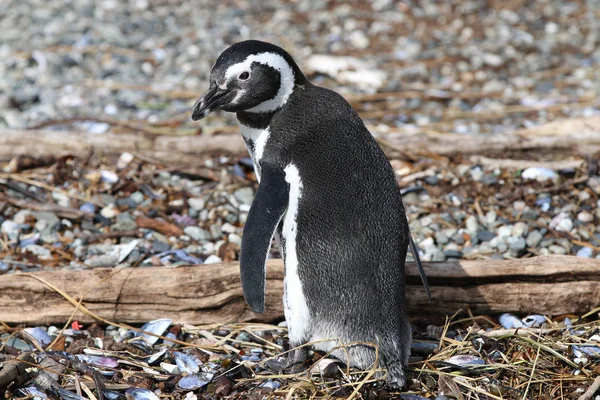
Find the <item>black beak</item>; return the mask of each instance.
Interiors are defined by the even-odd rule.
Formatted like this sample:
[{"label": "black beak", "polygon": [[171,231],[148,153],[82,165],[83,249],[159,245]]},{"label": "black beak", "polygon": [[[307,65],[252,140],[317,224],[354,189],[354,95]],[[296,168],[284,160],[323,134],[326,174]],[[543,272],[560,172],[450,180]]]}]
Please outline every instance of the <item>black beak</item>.
[{"label": "black beak", "polygon": [[195,103],[192,110],[192,120],[196,121],[202,119],[212,112],[227,104],[228,100],[226,95],[231,92],[227,90],[218,89],[218,85],[212,84],[206,92]]}]

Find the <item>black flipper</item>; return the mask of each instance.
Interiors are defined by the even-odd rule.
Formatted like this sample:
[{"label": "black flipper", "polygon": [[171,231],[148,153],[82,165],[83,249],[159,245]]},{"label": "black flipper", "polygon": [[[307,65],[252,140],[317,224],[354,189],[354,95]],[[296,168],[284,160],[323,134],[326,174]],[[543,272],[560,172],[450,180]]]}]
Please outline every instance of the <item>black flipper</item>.
[{"label": "black flipper", "polygon": [[418,250],[410,232],[409,234],[410,242],[410,246],[411,252],[416,263],[417,264],[420,276],[428,297],[430,303],[432,299],[431,297],[430,290],[427,278],[423,269]]},{"label": "black flipper", "polygon": [[288,203],[289,185],[285,180],[285,174],[283,169],[264,163],[261,167],[261,180],[258,190],[251,206],[243,232],[240,259],[240,268],[242,289],[245,300],[254,312],[263,313],[265,301],[266,263],[273,236],[282,217],[286,210]]}]

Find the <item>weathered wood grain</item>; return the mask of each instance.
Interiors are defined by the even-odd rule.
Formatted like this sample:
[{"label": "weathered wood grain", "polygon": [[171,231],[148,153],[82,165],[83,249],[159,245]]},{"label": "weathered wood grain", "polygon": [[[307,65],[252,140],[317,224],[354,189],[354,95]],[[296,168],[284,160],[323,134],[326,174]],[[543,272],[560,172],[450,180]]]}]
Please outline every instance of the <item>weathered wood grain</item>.
[{"label": "weathered wood grain", "polygon": [[[241,136],[237,133],[189,136],[149,135],[131,133],[94,135],[84,132],[40,130],[20,130],[0,129],[0,160],[9,160],[18,155],[37,156],[58,156],[69,154],[85,157],[92,151],[108,155],[115,155],[125,151],[138,153],[146,157],[179,165],[196,165],[199,154],[226,153],[240,155],[248,154]],[[376,129],[371,129],[376,137],[380,136],[385,139],[384,150],[389,158],[401,156],[407,151],[412,153],[425,152],[449,156],[458,154],[467,155],[504,154],[509,151],[544,150],[574,154],[587,154],[600,150],[600,116],[553,121],[547,124],[500,135],[474,135],[422,133],[412,134],[391,131],[379,136]]]},{"label": "weathered wood grain", "polygon": [[[124,323],[139,323],[162,317],[168,317],[178,322],[201,324],[252,321],[269,322],[282,319],[283,267],[281,260],[272,260],[268,262],[266,293],[266,312],[261,315],[251,312],[244,303],[239,278],[239,264],[233,263],[175,267],[157,267],[125,269],[112,276],[114,269],[40,271],[35,274],[76,298],[93,286],[82,302],[90,311],[110,321]],[[600,303],[600,260],[578,258],[570,256],[547,256],[524,259],[510,260],[479,260],[424,264],[430,282],[433,302],[429,303],[420,282],[416,265],[407,263],[407,306],[412,317],[433,320],[469,307],[476,314],[491,314],[504,312],[549,314],[585,313]],[[75,308],[56,292],[32,277],[18,274],[0,276],[0,321],[13,324],[53,324],[65,322]],[[89,317],[79,313],[75,317],[81,321],[92,321]],[[332,290],[324,281],[322,290]]]}]

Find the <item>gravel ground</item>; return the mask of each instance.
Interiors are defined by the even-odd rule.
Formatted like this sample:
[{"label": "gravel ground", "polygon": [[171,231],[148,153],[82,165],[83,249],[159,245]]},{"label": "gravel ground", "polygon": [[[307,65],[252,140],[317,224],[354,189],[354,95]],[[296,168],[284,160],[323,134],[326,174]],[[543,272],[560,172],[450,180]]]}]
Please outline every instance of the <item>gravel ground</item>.
[{"label": "gravel ground", "polygon": [[[288,346],[285,326],[264,324],[231,324],[219,327],[201,328],[184,324],[171,326],[171,319],[154,320],[142,326],[143,335],[136,328],[112,325],[102,328],[95,324],[84,326],[76,321],[70,326],[24,328],[0,334],[0,341],[6,354],[0,354],[0,360],[6,367],[0,374],[16,365],[21,368],[20,380],[30,382],[22,388],[13,386],[6,393],[7,398],[85,400],[81,389],[102,387],[105,399],[117,400],[202,399],[329,399],[356,398],[369,399],[442,400],[471,398],[490,399],[574,399],[583,394],[600,371],[600,355],[598,322],[573,321],[568,317],[552,320],[541,315],[532,315],[522,319],[505,313],[496,321],[488,317],[478,317],[479,325],[470,319],[439,326],[430,325],[418,332],[418,340],[413,341],[406,389],[401,392],[373,383],[373,373],[382,372],[375,367],[367,371],[350,370],[340,362],[321,353],[310,352],[304,372],[295,375],[282,368],[280,355]],[[26,368],[25,362],[38,363],[42,368]]]},{"label": "gravel ground", "polygon": [[[158,124],[181,117],[178,128],[183,133],[196,131],[186,114],[192,98],[203,92],[211,65],[222,50],[231,43],[251,38],[273,41],[288,49],[307,72],[317,83],[335,88],[346,94],[380,91],[404,93],[387,101],[363,104],[358,107],[367,122],[463,134],[496,133],[539,124],[563,116],[589,115],[597,113],[599,81],[598,1],[538,1],[534,2],[468,1],[447,2],[423,1],[396,2],[381,0],[348,3],[343,1],[228,1],[224,2],[167,0],[94,1],[8,0],[0,4],[2,38],[0,54],[0,124],[14,128],[34,127],[44,124],[63,128],[67,126],[99,133],[115,128],[112,119]],[[359,74],[335,67],[334,61],[313,58],[319,54],[356,57],[350,64]],[[231,115],[211,118],[208,124],[232,123]],[[84,121],[69,121],[75,117]]]},{"label": "gravel ground", "polygon": [[[548,1],[529,4],[471,1],[440,5],[435,2],[399,3],[380,1],[351,6],[343,2],[245,2],[212,4],[200,1],[106,1],[11,1],[0,4],[3,39],[0,51],[0,123],[16,128],[43,126],[53,129],[83,129],[95,134],[123,129],[117,121],[137,122],[165,133],[186,134],[200,130],[189,121],[190,101],[204,89],[206,77],[216,56],[229,43],[252,37],[281,43],[310,72],[314,81],[335,88],[349,96],[372,91],[396,93],[386,100],[356,102],[364,118],[373,124],[474,134],[505,131],[535,125],[557,117],[596,114],[598,83],[596,36],[596,3]],[[18,245],[25,254],[31,254],[33,268],[68,254],[71,267],[115,265],[113,261],[143,262],[154,265],[175,262],[213,262],[236,259],[243,224],[256,186],[246,158],[218,158],[205,160],[211,176],[191,176],[124,155],[118,167],[113,160],[61,160],[47,168],[4,177],[4,192],[12,199],[47,201],[91,213],[93,220],[66,221],[51,210],[40,212],[6,202],[2,212],[2,231],[7,238],[3,269],[11,271],[20,259],[10,247]],[[596,161],[556,171],[533,170],[522,176],[526,168],[509,170],[480,165],[457,157],[450,160],[422,159],[414,163],[392,160],[405,195],[411,228],[425,260],[490,257],[510,258],[542,254],[575,254],[585,257],[600,257],[599,207],[600,182]],[[318,54],[355,57],[349,63],[369,78],[368,85],[330,59],[315,58]],[[231,125],[232,116],[223,114],[203,120],[202,129]],[[161,218],[173,227],[159,231],[136,223],[141,218]],[[135,239],[138,245],[126,259],[115,258],[115,249]],[[44,184],[59,187],[50,196]]]},{"label": "gravel ground", "polygon": [[[210,263],[238,260],[243,227],[257,186],[250,159],[226,157],[207,159],[203,175],[193,175],[142,160],[129,153],[123,153],[117,162],[96,157],[84,160],[66,156],[34,169],[0,174],[0,243],[0,271],[11,272],[68,267],[76,269],[114,266],[120,264],[149,266]],[[417,163],[392,160],[402,186],[411,229],[425,261],[486,258],[513,258],[544,254],[567,254],[600,258],[600,177],[591,175],[589,171],[598,171],[599,164],[580,162],[581,167],[558,171],[536,167],[515,171],[453,161],[444,164],[426,159]],[[279,257],[277,246],[273,246],[272,257]],[[0,165],[9,170],[15,162]]]}]

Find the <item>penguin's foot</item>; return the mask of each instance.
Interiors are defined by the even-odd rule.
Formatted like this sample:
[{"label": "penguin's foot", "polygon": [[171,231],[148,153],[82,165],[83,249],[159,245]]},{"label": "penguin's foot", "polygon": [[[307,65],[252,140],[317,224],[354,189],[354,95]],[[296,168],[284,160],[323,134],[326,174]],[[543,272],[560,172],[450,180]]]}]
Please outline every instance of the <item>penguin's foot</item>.
[{"label": "penguin's foot", "polygon": [[294,374],[302,372],[306,370],[307,366],[306,364],[308,360],[308,347],[302,347],[293,350],[289,356],[290,363],[289,370],[290,368],[290,373]]},{"label": "penguin's foot", "polygon": [[406,382],[403,367],[401,362],[395,362],[385,365],[388,371],[387,382],[386,380],[387,385],[393,388],[399,389],[405,386]]},{"label": "penguin's foot", "polygon": [[302,347],[300,348],[291,350],[290,352],[285,355],[269,360],[264,364],[270,369],[276,371],[284,371],[288,373],[294,374],[302,372],[307,368],[306,362],[308,358],[308,351],[306,347]]}]

